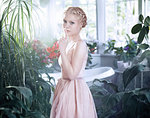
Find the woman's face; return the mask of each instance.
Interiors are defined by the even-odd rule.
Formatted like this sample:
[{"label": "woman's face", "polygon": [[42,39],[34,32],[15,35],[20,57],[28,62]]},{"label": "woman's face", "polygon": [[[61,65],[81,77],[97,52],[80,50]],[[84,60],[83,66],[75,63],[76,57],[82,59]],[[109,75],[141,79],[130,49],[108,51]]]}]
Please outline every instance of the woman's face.
[{"label": "woman's face", "polygon": [[69,36],[74,36],[79,34],[81,29],[82,29],[82,26],[78,16],[71,14],[66,14],[63,20],[63,26],[64,30],[66,30],[68,36],[71,37]]}]

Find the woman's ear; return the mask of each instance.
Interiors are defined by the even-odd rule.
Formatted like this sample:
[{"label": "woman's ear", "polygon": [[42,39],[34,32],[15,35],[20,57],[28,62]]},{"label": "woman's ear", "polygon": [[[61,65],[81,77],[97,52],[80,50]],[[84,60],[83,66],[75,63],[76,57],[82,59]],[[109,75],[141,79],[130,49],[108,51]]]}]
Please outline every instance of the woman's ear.
[{"label": "woman's ear", "polygon": [[83,24],[80,20],[79,25],[80,29],[82,29],[82,26]]},{"label": "woman's ear", "polygon": [[82,23],[80,23],[80,29],[82,29]]}]

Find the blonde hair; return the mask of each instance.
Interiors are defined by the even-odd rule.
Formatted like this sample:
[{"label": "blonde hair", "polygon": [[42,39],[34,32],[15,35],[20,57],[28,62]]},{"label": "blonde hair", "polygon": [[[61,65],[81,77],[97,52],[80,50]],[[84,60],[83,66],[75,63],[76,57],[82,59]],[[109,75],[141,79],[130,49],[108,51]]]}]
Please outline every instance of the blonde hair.
[{"label": "blonde hair", "polygon": [[84,28],[87,24],[87,18],[85,13],[81,8],[77,7],[70,7],[64,12],[65,14],[65,15],[69,13],[75,15],[77,15],[79,17],[82,24],[82,28]]}]

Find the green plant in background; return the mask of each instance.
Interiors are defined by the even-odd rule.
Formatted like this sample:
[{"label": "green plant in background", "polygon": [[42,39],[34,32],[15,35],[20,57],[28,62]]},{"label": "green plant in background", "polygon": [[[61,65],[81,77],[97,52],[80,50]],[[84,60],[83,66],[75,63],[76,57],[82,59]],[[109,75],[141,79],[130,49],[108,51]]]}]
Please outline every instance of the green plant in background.
[{"label": "green plant in background", "polygon": [[122,59],[126,62],[127,61],[132,61],[138,54],[137,46],[138,46],[136,41],[134,41],[133,37],[132,40],[128,34],[127,37],[129,39],[126,40],[127,44],[123,47],[124,52],[125,56],[124,54],[124,59]]},{"label": "green plant in background", "polygon": [[[140,58],[138,58],[138,62],[140,63],[141,62],[145,59],[148,59],[148,61],[150,61],[149,58],[150,56],[150,51],[149,47],[150,47],[148,43],[149,39],[148,41],[149,38],[148,35],[150,28],[150,17],[148,16],[144,19],[143,15],[139,15],[139,20],[140,22],[132,27],[131,33],[132,32],[134,34],[139,33],[138,35],[137,42],[139,45],[138,51],[141,52]],[[147,40],[144,40],[145,39]],[[145,43],[142,43],[143,42]]]},{"label": "green plant in background", "polygon": [[[33,118],[37,118],[41,117],[42,118],[42,113],[45,117],[47,112],[47,117],[48,117],[50,109],[50,105],[49,100],[50,98],[51,86],[41,78],[40,79],[38,69],[30,59],[25,59],[25,70],[24,70],[26,75],[25,78],[25,83],[26,87],[30,88],[30,89],[26,89],[20,90],[27,94],[31,89],[33,93],[33,98],[32,102],[30,106],[27,106],[26,102],[27,102],[25,97],[21,94],[19,95],[15,93],[17,92],[12,93],[13,89],[13,88],[8,89],[11,91],[6,91],[8,86],[13,86],[17,88],[22,87],[24,86],[23,81],[23,71],[22,64],[19,59],[19,56],[15,57],[15,56],[21,49],[17,44],[13,38],[11,36],[11,42],[10,44],[8,40],[9,36],[7,36],[3,34],[3,43],[0,37],[1,42],[0,51],[1,56],[0,61],[0,88],[1,97],[0,98],[0,116],[3,117],[7,116],[9,118],[24,117],[29,115],[29,116]],[[20,56],[24,56],[24,58],[28,58],[28,55],[25,54]],[[36,113],[40,115],[39,116],[35,116],[35,115]],[[43,108],[39,110],[38,107]],[[49,110],[47,111],[45,113],[45,110]],[[35,114],[29,114],[31,113],[35,113]],[[24,109],[25,110],[27,111],[25,113]],[[15,45],[15,50],[14,48]],[[46,108],[44,107],[47,106]]]},{"label": "green plant in background", "polygon": [[24,48],[30,55],[31,59],[39,63],[39,64],[41,68],[41,69],[46,66],[51,64],[52,61],[51,60],[49,56],[49,54],[46,49],[48,48],[42,44],[44,43],[40,42],[42,41],[36,40],[29,40],[31,41],[26,41],[24,44]]},{"label": "green plant in background", "polygon": [[[5,10],[2,12],[4,13],[3,26],[4,26],[6,31],[9,32],[10,35],[15,38],[16,42],[23,48],[25,39],[32,39],[32,35],[34,34],[34,25],[32,17],[34,13],[34,16],[36,16],[35,12],[35,8],[39,8],[34,4],[32,2],[34,1],[30,0],[25,0],[27,1],[21,0],[3,0],[2,3],[2,8]],[[7,6],[6,7],[3,8],[4,7],[3,6]]]},{"label": "green plant in background", "polygon": [[[112,117],[117,118],[125,118],[129,117],[134,118],[149,118],[150,116],[150,87],[146,88],[136,88],[132,90],[130,90],[127,88],[130,83],[140,72],[144,70],[146,65],[141,64],[141,62],[145,59],[150,57],[149,43],[142,43],[144,39],[144,38],[148,40],[148,36],[150,24],[150,17],[148,16],[144,19],[145,18],[141,15],[140,14],[139,19],[140,23],[134,25],[131,31],[133,33],[139,33],[137,40],[137,42],[133,42],[129,37],[129,41],[127,46],[126,44],[125,50],[126,50],[134,46],[136,50],[133,56],[136,54],[137,60],[137,62],[129,68],[126,69],[123,73],[122,84],[123,82],[123,90],[119,90],[120,87],[122,87],[120,82],[119,85],[117,85],[108,81],[104,80],[95,79],[93,83],[93,86],[90,88],[94,96],[94,98],[98,100],[100,104],[96,106],[98,113],[99,118],[108,118]],[[110,87],[113,91],[108,90],[103,87],[101,83],[102,83]],[[114,49],[114,48],[115,47],[111,48]],[[124,49],[123,47],[122,50]]]},{"label": "green plant in background", "polygon": [[97,49],[97,43],[96,42],[90,43],[86,42],[88,43],[86,43],[90,51],[90,53],[94,54]]},{"label": "green plant in background", "polygon": [[[27,38],[31,37],[32,34],[33,36],[33,32],[31,32],[31,27],[33,27],[31,20],[32,13],[30,12],[34,10],[34,9],[32,1],[26,0],[28,1],[18,0],[3,0],[3,3],[5,7],[4,11],[1,11],[2,15],[1,19],[0,20],[0,91],[1,95],[0,100],[1,103],[7,98],[5,104],[1,104],[0,103],[0,117],[5,117],[13,118],[11,117],[18,118],[26,117],[31,118],[49,118],[50,111],[51,107],[50,101],[51,93],[54,89],[54,86],[52,82],[55,79],[48,75],[46,65],[42,65],[41,61],[37,61],[37,55],[32,54],[31,50],[28,49],[24,47],[24,41],[25,37]],[[28,99],[26,99],[27,95],[28,94],[21,94],[23,93],[27,93],[31,90],[32,92],[32,100],[29,106],[28,103]],[[49,80],[45,81],[42,77],[41,70],[48,76]],[[14,92],[14,87],[17,88],[24,87],[24,89],[21,89],[17,94],[15,90]],[[29,35],[26,31],[26,27],[30,28],[28,30],[31,34],[29,37]],[[8,86],[14,86],[10,88],[9,87],[9,91],[7,91]],[[14,113],[13,115],[11,114]]]},{"label": "green plant in background", "polygon": [[108,48],[103,52],[106,53],[110,53],[114,50],[115,46],[116,40],[110,40],[105,44],[106,43],[102,44]]},{"label": "green plant in background", "polygon": [[93,59],[90,51],[88,51],[88,57],[86,65],[86,69],[92,68],[88,66],[91,64],[92,64],[92,59]]},{"label": "green plant in background", "polygon": [[139,20],[140,22],[132,27],[132,31],[131,29],[132,34],[134,34],[139,33],[137,41],[140,45],[143,41],[145,37],[146,40],[148,40],[148,36],[150,24],[150,17],[148,16],[144,19],[143,15],[141,15],[143,14],[139,15]]},{"label": "green plant in background", "polygon": [[93,54],[97,51],[97,42],[91,41],[93,42],[86,42],[86,43],[88,47],[88,57],[87,61],[86,68],[87,69],[91,68],[97,65],[98,64],[91,65],[92,63],[92,58],[93,60],[92,55]]},{"label": "green plant in background", "polygon": [[[123,73],[123,91],[119,90],[120,84],[118,85],[115,84],[104,80],[95,79],[92,86],[90,88],[94,97],[94,99],[98,99],[99,105],[96,105],[96,107],[98,114],[99,118],[107,118],[111,117],[118,118],[125,118],[129,117],[134,118],[140,117],[138,118],[146,118],[150,117],[150,88],[137,88],[133,90],[128,90],[127,87],[137,74],[143,70],[143,66],[139,65],[137,65],[133,67],[135,68],[130,68],[126,69]],[[110,89],[111,87],[113,92],[109,92],[111,91],[106,89],[101,85],[101,83],[102,83],[110,87]],[[99,82],[100,84],[98,84]]]},{"label": "green plant in background", "polygon": [[[44,118],[44,117],[40,112],[34,111],[34,112],[30,110],[30,108],[32,104],[33,96],[32,97],[32,92],[29,88],[23,87],[11,86],[7,86],[7,87],[1,90],[0,93],[0,117],[3,118],[28,118],[32,117],[37,118]],[[21,101],[19,98],[20,95],[22,95],[24,99],[24,101],[27,101],[25,102]],[[20,112],[20,108],[22,111],[24,112]]]},{"label": "green plant in background", "polygon": [[109,47],[103,52],[105,53],[109,53],[113,51],[114,51],[114,52],[116,55],[118,59],[119,60],[123,60],[125,62],[131,61],[135,58],[133,57],[136,57],[138,53],[137,47],[137,43],[138,42],[134,41],[133,37],[132,40],[128,34],[127,33],[126,37],[127,35],[126,44],[125,46],[117,47],[115,45],[116,41],[115,40],[111,40],[106,43],[108,44],[103,44],[107,47]]}]

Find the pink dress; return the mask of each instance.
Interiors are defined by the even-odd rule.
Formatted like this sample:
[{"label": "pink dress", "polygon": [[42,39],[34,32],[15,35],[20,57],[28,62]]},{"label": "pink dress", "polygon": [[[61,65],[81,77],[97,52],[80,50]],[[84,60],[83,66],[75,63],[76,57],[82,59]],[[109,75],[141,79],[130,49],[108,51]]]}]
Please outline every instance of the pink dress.
[{"label": "pink dress", "polygon": [[[62,79],[66,77],[66,73],[62,70],[62,78],[59,79],[55,90],[53,101],[50,118],[97,118],[97,114],[95,109],[95,105],[90,91],[89,88],[84,80],[82,77],[86,64],[88,55],[88,51],[84,59],[84,64],[83,62],[82,68],[78,68],[80,69],[80,73],[79,74],[75,80],[70,80]],[[67,46],[66,51],[68,58],[70,61],[71,64],[71,59],[73,55],[73,51],[77,43],[75,42],[70,42]],[[61,61],[61,57],[60,55],[59,62],[60,66],[64,65],[63,64]]]}]

